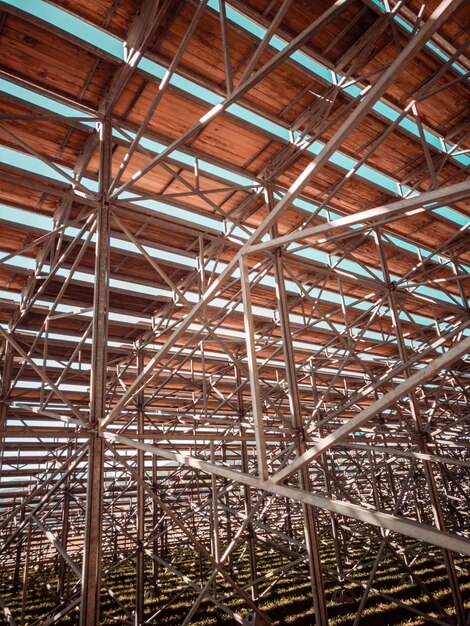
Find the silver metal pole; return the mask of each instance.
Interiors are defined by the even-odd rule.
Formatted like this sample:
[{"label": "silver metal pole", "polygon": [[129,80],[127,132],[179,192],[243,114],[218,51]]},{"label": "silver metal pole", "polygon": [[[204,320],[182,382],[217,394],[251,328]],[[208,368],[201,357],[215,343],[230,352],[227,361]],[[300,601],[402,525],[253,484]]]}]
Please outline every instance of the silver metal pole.
[{"label": "silver metal pole", "polygon": [[104,444],[99,432],[100,422],[105,413],[107,366],[107,326],[109,291],[109,206],[107,196],[111,167],[112,129],[111,120],[107,115],[100,127],[100,184],[101,202],[97,217],[97,230],[94,299],[91,372],[88,473],[86,499],[86,514],[82,576],[82,590],[80,626],[97,626],[100,622],[100,600],[102,557],[102,531],[104,480]]},{"label": "silver metal pole", "polygon": [[[144,602],[145,577],[144,548],[143,548],[145,533],[145,492],[141,484],[137,484],[137,521],[136,519],[137,533],[136,568],[136,590],[135,625],[139,626],[144,623],[144,615],[145,611]],[[144,390],[141,390],[137,397],[137,431],[139,436],[143,436],[145,431],[144,424],[145,417],[143,408],[144,398]],[[142,479],[145,479],[145,452],[140,449],[137,453],[137,472]],[[137,349],[137,372],[140,373],[143,368],[143,355],[142,350],[139,346]]]},{"label": "silver metal pole", "polygon": [[[289,317],[289,310],[281,258],[279,254],[275,254],[273,261],[274,273],[276,285],[276,293],[287,381],[289,405],[292,417],[295,445],[298,455],[302,455],[307,449],[299,392],[293,345]],[[302,503],[304,527],[304,532],[310,571],[316,623],[322,626],[328,626],[328,619],[322,572],[321,561],[317,531],[317,523],[315,508]],[[311,491],[311,484],[308,467],[304,464],[298,471],[299,486],[302,490]],[[266,189],[268,207],[270,211],[273,204],[272,187],[268,184]],[[273,236],[277,236],[277,227],[273,226]]]}]

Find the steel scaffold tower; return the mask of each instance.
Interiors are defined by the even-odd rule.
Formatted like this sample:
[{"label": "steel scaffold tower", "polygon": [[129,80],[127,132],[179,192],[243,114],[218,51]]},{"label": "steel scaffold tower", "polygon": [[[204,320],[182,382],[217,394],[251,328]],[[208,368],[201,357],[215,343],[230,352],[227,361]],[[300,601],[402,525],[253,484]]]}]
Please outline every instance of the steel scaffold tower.
[{"label": "steel scaffold tower", "polygon": [[[1,2],[0,135],[0,366],[0,604],[8,624],[27,624],[30,601],[40,590],[49,600],[36,624],[51,624],[70,614],[87,626],[110,620],[130,624],[155,623],[163,608],[149,615],[146,602],[166,594],[168,607],[182,596],[190,598],[182,624],[189,624],[208,602],[237,623],[272,623],[262,599],[283,580],[300,572],[308,583],[316,623],[327,625],[330,600],[354,600],[357,625],[374,596],[437,624],[467,624],[468,616],[463,578],[469,575],[470,377],[469,96],[469,4],[462,0],[436,2],[347,0],[324,3],[206,0],[120,2]],[[378,573],[391,566],[424,600],[418,607],[381,588]],[[416,565],[422,558],[441,567],[451,600],[447,605]],[[115,592],[115,573],[132,571],[131,604]]]}]

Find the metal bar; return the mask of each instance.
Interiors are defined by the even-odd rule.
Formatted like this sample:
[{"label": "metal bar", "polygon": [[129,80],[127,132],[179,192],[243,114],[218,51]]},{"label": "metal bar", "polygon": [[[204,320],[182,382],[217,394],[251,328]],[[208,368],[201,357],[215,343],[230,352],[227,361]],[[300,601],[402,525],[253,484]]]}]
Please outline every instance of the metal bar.
[{"label": "metal bar", "polygon": [[271,22],[263,38],[257,47],[253,55],[238,81],[238,85],[242,85],[245,81],[249,79],[257,64],[262,55],[268,46],[272,37],[283,19],[292,1],[293,0],[284,0],[277,11],[274,18]]},{"label": "metal bar", "polygon": [[[281,256],[276,254],[273,260],[274,274],[276,285],[276,294],[285,363],[289,402],[289,406],[292,417],[293,435],[296,451],[300,457],[307,450],[298,384],[291,329],[289,319],[289,311]],[[307,550],[314,604],[315,622],[323,626],[328,626],[328,619],[317,528],[317,516],[314,508],[303,504],[304,532]],[[305,491],[311,491],[312,487],[307,467],[303,466],[298,473],[299,484],[301,489]],[[271,185],[267,183],[266,192],[268,209],[272,210],[274,199]],[[277,228],[273,227],[272,235],[277,236]]]},{"label": "metal bar", "polygon": [[[144,550],[143,548],[145,536],[145,493],[141,485],[137,484],[137,501],[136,524],[137,535],[136,568],[136,593],[135,626],[141,626],[145,620],[144,591],[145,591],[145,573]],[[137,431],[138,435],[143,436],[145,432],[145,416],[143,407],[144,399],[143,390],[137,397]],[[141,477],[145,477],[145,456],[144,451],[139,450],[137,454],[137,471]],[[138,373],[142,372],[144,362],[142,349],[138,346],[136,350],[137,368]]]},{"label": "metal bar", "polygon": [[233,74],[231,62],[231,52],[229,39],[227,29],[226,6],[226,0],[220,0],[220,20],[222,43],[224,57],[225,79],[227,96],[233,91]]},{"label": "metal bar", "polygon": [[[271,250],[305,239],[312,240],[307,245],[319,240],[328,241],[331,233],[353,225],[364,223],[364,228],[372,228],[378,219],[382,225],[385,220],[396,220],[421,211],[430,211],[445,204],[463,200],[470,196],[470,181],[466,181],[424,193],[352,214],[329,222],[273,238],[268,241],[251,245],[245,249],[245,254]],[[341,234],[341,238],[347,235],[356,236],[359,231],[355,229]],[[367,225],[368,220],[375,220]]]},{"label": "metal bar", "polygon": [[246,343],[252,406],[254,427],[256,440],[258,472],[260,477],[264,480],[267,480],[269,473],[267,462],[266,446],[264,434],[263,417],[263,411],[260,393],[260,385],[257,362],[251,299],[247,258],[243,257],[240,261],[240,273],[242,290]]},{"label": "metal bar", "polygon": [[90,421],[88,471],[86,502],[86,520],[82,574],[82,592],[80,622],[80,626],[97,626],[100,622],[100,611],[102,532],[103,503],[104,443],[98,429],[104,415],[106,402],[107,356],[107,323],[109,303],[109,210],[108,195],[111,167],[112,133],[111,121],[108,115],[100,126],[100,182],[101,205],[97,218],[97,241],[96,246],[94,306],[92,337],[92,359],[90,395]]}]

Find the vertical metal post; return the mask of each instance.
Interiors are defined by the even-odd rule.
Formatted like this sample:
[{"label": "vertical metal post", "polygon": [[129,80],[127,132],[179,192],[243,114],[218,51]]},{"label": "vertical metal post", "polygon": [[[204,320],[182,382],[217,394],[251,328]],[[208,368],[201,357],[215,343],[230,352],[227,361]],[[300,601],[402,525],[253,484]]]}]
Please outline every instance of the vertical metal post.
[{"label": "vertical metal post", "polygon": [[[245,437],[245,427],[243,423],[245,416],[243,398],[242,381],[239,368],[235,365],[235,376],[237,392],[238,415],[240,424],[241,448],[241,454],[242,472],[249,473],[248,455],[247,444]],[[255,539],[254,534],[253,525],[250,521],[247,528],[248,540],[248,550],[251,580],[255,581],[257,577],[257,560]],[[251,488],[247,485],[243,485],[244,503],[244,511],[247,518],[250,514],[252,509]],[[251,587],[251,591],[252,599],[255,600],[258,596],[258,587],[255,582]]]},{"label": "vertical metal post", "polygon": [[[211,478],[212,508],[211,524],[212,536],[211,538],[212,542],[212,550],[213,556],[218,564],[220,561],[220,546],[219,535],[220,531],[219,524],[219,511],[217,493],[217,476],[212,473]],[[210,451],[211,463],[216,464],[215,444],[212,440],[210,443]],[[213,594],[216,595],[216,578],[214,578],[213,587]]]},{"label": "vertical metal post", "polygon": [[22,595],[21,618],[21,626],[24,626],[26,623],[26,613],[29,589],[29,575],[31,555],[32,526],[32,522],[31,518],[27,525],[27,535],[26,550],[24,567],[23,576],[23,591]]},{"label": "vertical metal post", "polygon": [[[136,567],[136,596],[135,619],[135,625],[139,626],[144,623],[144,593],[145,583],[144,560],[144,552],[143,547],[145,532],[145,493],[142,485],[138,482],[137,487],[137,518],[136,522],[137,538]],[[137,429],[139,437],[144,435],[144,392],[143,389],[137,394]],[[142,479],[145,479],[145,459],[143,450],[137,450],[137,472]],[[143,369],[143,356],[141,348],[137,347],[137,375],[139,375]]]},{"label": "vertical metal post", "polygon": [[3,460],[4,441],[8,411],[11,382],[12,377],[13,357],[12,348],[10,342],[6,339],[3,361],[2,381],[0,391],[0,467]]},{"label": "vertical metal post", "polygon": [[263,424],[263,416],[259,382],[258,369],[256,355],[253,318],[252,311],[251,295],[249,283],[249,270],[246,256],[242,256],[240,260],[240,268],[245,330],[249,373],[254,427],[257,452],[257,459],[259,476],[264,480],[267,480],[269,475],[266,456],[266,449]]},{"label": "vertical metal post", "polygon": [[[230,494],[227,488],[228,486],[228,480],[225,478],[222,484],[226,490],[225,498],[224,498],[226,509],[225,515],[226,515],[225,523],[226,533],[226,541],[227,545],[230,545],[232,540],[232,527],[230,513]],[[227,446],[224,441],[222,444],[222,460],[225,464],[227,461]],[[228,556],[227,565],[227,569],[230,573],[232,570],[232,553]]]},{"label": "vertical metal post", "polygon": [[[15,594],[18,592],[20,576],[21,571],[22,555],[23,540],[20,538],[18,538],[15,553],[15,564],[13,576],[12,587],[12,593]],[[24,507],[21,512],[19,522],[21,526],[25,518],[25,512]]]},{"label": "vertical metal post", "polygon": [[[70,503],[70,475],[68,475],[64,484],[64,497],[62,515],[61,544],[66,551],[67,550],[69,529]],[[67,575],[67,567],[66,560],[59,554],[58,582],[57,585],[57,593],[61,599],[67,591],[66,581]],[[72,446],[70,442],[67,447],[67,459],[71,458]]]},{"label": "vertical metal post", "polygon": [[100,421],[104,417],[106,396],[107,340],[109,285],[109,213],[108,194],[111,166],[112,129],[110,116],[106,116],[100,125],[100,170],[99,183],[101,199],[97,214],[97,233],[95,251],[95,274],[92,343],[89,433],[89,447],[84,552],[82,574],[82,589],[80,626],[97,626],[99,622],[101,577],[103,497],[104,487],[104,444],[99,432]]},{"label": "vertical metal post", "polygon": [[[162,522],[159,522],[161,515],[160,508],[156,500],[152,500],[152,522],[153,532],[159,532],[162,526]],[[152,481],[153,489],[156,493],[157,487],[158,473],[157,460],[157,456],[153,456],[152,461]],[[152,575],[154,588],[157,589],[159,574],[159,564],[157,559],[152,559]],[[159,556],[159,543],[161,544],[161,537],[159,541],[158,535],[153,541],[153,552],[155,556]]]},{"label": "vertical metal post", "polygon": [[[276,294],[279,312],[279,318],[285,364],[289,403],[292,419],[296,449],[299,456],[307,450],[300,400],[289,316],[289,312],[283,272],[281,255],[276,252],[274,256],[273,264],[276,287]],[[316,514],[313,507],[302,504],[305,538],[308,556],[311,579],[316,624],[323,626],[328,626],[327,611],[322,572],[319,546],[316,527]],[[298,475],[300,488],[309,492],[311,491],[311,482],[308,470],[308,466],[304,465],[299,471]],[[268,182],[266,187],[268,209],[270,212],[274,205],[274,200],[271,186]],[[277,228],[273,225],[272,236],[277,237]]]},{"label": "vertical metal post", "polygon": [[[343,544],[338,521],[334,513],[330,512],[329,515],[331,526],[331,532],[335,553],[337,571],[340,582],[344,581],[343,570],[343,557],[342,552]],[[335,478],[335,467],[334,462],[330,451],[321,456],[326,469],[324,478],[326,494],[331,497],[333,492],[331,485],[331,477]],[[310,381],[314,406],[319,408],[319,400],[315,372],[311,358],[309,362],[310,370]],[[324,428],[318,423],[318,429],[320,437],[324,437]],[[321,421],[319,417],[319,422]]]}]

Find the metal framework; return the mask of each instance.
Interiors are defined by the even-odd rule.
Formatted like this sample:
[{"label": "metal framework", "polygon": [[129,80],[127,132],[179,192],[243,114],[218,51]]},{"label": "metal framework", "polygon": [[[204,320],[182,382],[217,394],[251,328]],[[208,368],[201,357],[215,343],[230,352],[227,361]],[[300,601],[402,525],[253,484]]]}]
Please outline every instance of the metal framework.
[{"label": "metal framework", "polygon": [[[0,282],[0,606],[8,624],[54,624],[67,617],[82,625],[159,623],[159,615],[183,595],[190,598],[183,626],[198,618],[209,603],[235,623],[273,624],[262,599],[282,581],[300,576],[309,583],[315,623],[327,625],[333,602],[352,600],[358,625],[373,598],[398,606],[428,623],[466,625],[469,613],[470,499],[470,241],[469,4],[463,0],[340,0],[325,2],[246,0],[6,0],[0,3]],[[414,605],[380,586],[378,573],[392,567],[423,601]],[[450,602],[419,571],[420,558],[441,567]],[[115,592],[113,574],[121,570],[132,571],[131,603]],[[48,598],[47,608],[34,620],[27,616],[38,591]],[[148,609],[162,589],[169,597],[164,608]]]}]

